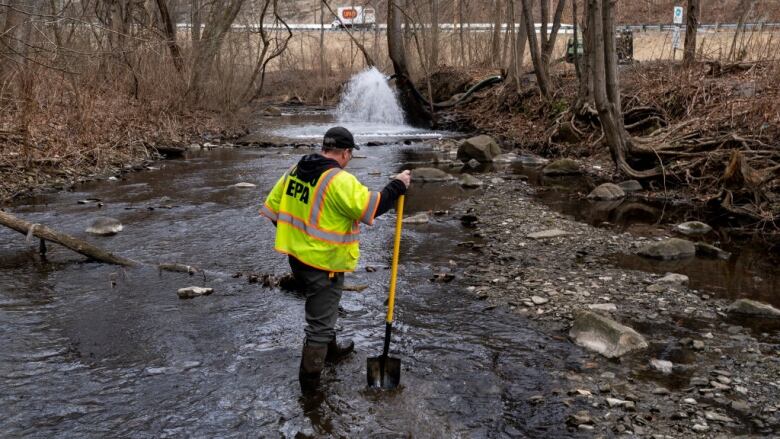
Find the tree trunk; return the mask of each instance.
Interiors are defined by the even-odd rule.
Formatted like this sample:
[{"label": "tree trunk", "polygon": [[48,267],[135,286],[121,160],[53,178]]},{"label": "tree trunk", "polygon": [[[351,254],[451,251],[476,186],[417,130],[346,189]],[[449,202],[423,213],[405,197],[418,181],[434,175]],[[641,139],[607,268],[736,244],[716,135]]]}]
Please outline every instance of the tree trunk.
[{"label": "tree trunk", "polygon": [[156,0],[163,24],[167,42],[175,68],[179,72],[183,71],[181,51],[176,40],[176,29],[169,12],[166,0]]},{"label": "tree trunk", "polygon": [[700,7],[700,0],[688,0],[686,31],[684,47],[684,52],[683,63],[686,67],[692,65],[695,60],[697,33],[699,21]]},{"label": "tree trunk", "polygon": [[542,96],[545,100],[549,100],[551,96],[550,83],[549,75],[547,71],[547,67],[544,63],[541,56],[534,25],[533,18],[533,0],[522,0],[523,12],[523,16],[526,26],[526,33],[528,37],[529,48],[539,88]]},{"label": "tree trunk", "polygon": [[[522,68],[524,59],[525,48],[527,41],[526,24],[518,10],[523,8],[520,4],[515,5],[515,0],[508,0],[509,10],[509,14],[508,21],[511,28],[510,36],[511,40],[510,50],[510,54],[507,66],[507,83],[513,85],[516,91],[520,89],[520,80],[523,74]],[[519,28],[515,32],[515,25],[519,20]]]},{"label": "tree trunk", "polygon": [[191,24],[191,39],[193,51],[197,52],[197,46],[200,40],[201,36],[202,17],[201,12],[201,5],[200,0],[191,0],[190,6],[191,10],[190,12],[191,14],[190,18]]},{"label": "tree trunk", "polygon": [[628,176],[634,178],[645,178],[659,175],[655,168],[647,171],[637,171],[628,164],[629,146],[630,139],[623,124],[623,116],[621,110],[617,68],[617,55],[615,49],[615,27],[613,11],[616,0],[588,0],[588,28],[593,45],[590,53],[593,68],[591,73],[594,89],[594,96],[605,138],[609,147],[611,155],[619,170]]},{"label": "tree trunk", "polygon": [[[585,18],[582,22],[582,30],[578,31],[579,17],[577,10],[577,1],[572,1],[574,22],[574,60],[579,82],[578,93],[573,109],[574,113],[581,116],[590,113],[594,112],[593,100],[592,61],[590,53],[592,50],[592,43],[590,40],[590,35],[588,23],[588,1],[584,2],[584,8],[583,15]],[[577,51],[580,36],[579,32],[581,33],[583,50],[583,54],[578,56]]]},{"label": "tree trunk", "polygon": [[54,242],[97,261],[124,266],[137,266],[141,264],[135,261],[117,256],[91,244],[68,235],[39,224],[33,224],[18,218],[5,212],[0,211],[0,224],[3,225],[30,237],[34,236],[44,240]]},{"label": "tree trunk", "polygon": [[501,34],[502,30],[501,13],[502,10],[501,5],[501,0],[494,0],[493,23],[493,29],[491,41],[491,48],[489,65],[495,67],[500,65]]},{"label": "tree trunk", "polygon": [[428,67],[429,72],[432,72],[437,67],[439,60],[439,20],[438,0],[430,0],[431,28]]},{"label": "tree trunk", "polygon": [[227,34],[243,4],[243,0],[230,0],[221,8],[213,8],[210,13],[205,27],[202,36],[199,49],[195,55],[188,92],[191,99],[197,102],[202,98],[203,84],[208,77],[215,58],[218,53],[225,35]]},{"label": "tree trunk", "polygon": [[388,5],[388,27],[387,32],[389,56],[391,59],[396,77],[396,84],[398,91],[400,104],[405,113],[406,122],[414,126],[425,127],[431,127],[432,116],[417,97],[407,68],[406,53],[404,42],[404,35],[401,24],[402,13],[399,8],[398,0],[389,0]]}]

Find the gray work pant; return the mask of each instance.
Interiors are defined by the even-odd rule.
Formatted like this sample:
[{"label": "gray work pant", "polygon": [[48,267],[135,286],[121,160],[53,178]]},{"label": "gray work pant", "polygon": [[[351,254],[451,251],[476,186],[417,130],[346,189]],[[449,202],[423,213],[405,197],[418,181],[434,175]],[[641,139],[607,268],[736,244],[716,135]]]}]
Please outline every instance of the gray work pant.
[{"label": "gray work pant", "polygon": [[299,286],[305,295],[306,299],[305,308],[305,316],[307,324],[305,331],[307,344],[317,346],[326,345],[336,338],[335,327],[338,315],[339,302],[341,298],[344,280],[344,273],[332,273],[308,267],[304,268],[296,264],[291,264],[294,276]]}]

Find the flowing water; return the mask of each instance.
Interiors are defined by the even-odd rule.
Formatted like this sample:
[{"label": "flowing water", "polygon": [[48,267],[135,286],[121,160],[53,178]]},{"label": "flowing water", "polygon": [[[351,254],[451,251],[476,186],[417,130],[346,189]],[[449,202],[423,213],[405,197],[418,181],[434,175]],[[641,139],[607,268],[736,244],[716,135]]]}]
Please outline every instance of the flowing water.
[{"label": "flowing water", "polygon": [[[389,393],[365,388],[365,360],[381,352],[393,219],[392,212],[362,230],[360,266],[345,283],[369,286],[360,293],[345,292],[338,328],[341,336],[354,338],[358,352],[339,365],[326,367],[321,394],[301,399],[296,379],[304,324],[302,299],[293,294],[247,282],[246,273],[286,273],[286,258],[272,251],[274,228],[256,213],[259,205],[278,177],[309,148],[280,148],[264,150],[220,150],[189,153],[184,159],[161,162],[158,169],[127,175],[122,179],[80,185],[74,191],[36,197],[14,205],[11,212],[31,222],[45,224],[97,244],[119,254],[149,263],[178,262],[209,269],[207,277],[161,272],[153,268],[125,269],[89,261],[63,248],[51,246],[45,260],[18,233],[0,229],[0,387],[0,432],[6,437],[498,437],[576,437],[564,424],[568,415],[584,408],[579,401],[565,398],[568,373],[580,371],[586,358],[568,342],[532,330],[523,318],[475,299],[458,278],[447,284],[429,282],[433,273],[452,267],[456,272],[470,262],[456,247],[468,234],[456,221],[439,219],[404,231],[392,353],[403,359],[402,387]],[[393,174],[434,156],[429,147],[392,143],[406,137],[437,138],[447,134],[418,130],[393,122],[339,120],[363,143],[379,140],[389,144],[367,147],[350,164],[349,170],[370,187],[380,189]],[[657,220],[619,222],[612,216],[585,208],[575,195],[585,183],[557,180],[533,181],[554,190],[540,192],[540,199],[559,210],[598,225],[608,222],[633,227]],[[469,194],[454,185],[416,184],[408,195],[407,213],[445,209]],[[316,143],[333,120],[328,114],[289,117],[271,129],[270,135]],[[113,237],[95,238],[83,232],[97,215],[120,219],[126,230]],[[180,301],[175,290],[190,285],[214,287],[214,295]],[[533,179],[540,178],[537,169],[515,169]],[[257,184],[255,189],[239,189],[231,185],[245,181]],[[77,203],[87,198],[100,199],[104,205]],[[545,395],[536,405],[527,402],[533,395]],[[769,271],[759,271],[761,277],[776,282]]]}]

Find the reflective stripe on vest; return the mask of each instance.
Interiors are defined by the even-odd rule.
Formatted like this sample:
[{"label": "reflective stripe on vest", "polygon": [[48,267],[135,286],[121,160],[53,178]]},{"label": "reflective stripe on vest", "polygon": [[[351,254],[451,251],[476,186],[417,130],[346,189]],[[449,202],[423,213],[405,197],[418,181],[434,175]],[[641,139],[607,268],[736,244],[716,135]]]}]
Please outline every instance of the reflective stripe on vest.
[{"label": "reflective stripe on vest", "polygon": [[278,221],[278,215],[269,208],[264,204],[260,209],[260,213],[273,221]]},{"label": "reflective stripe on vest", "polygon": [[321,240],[339,244],[350,244],[359,241],[359,234],[342,234],[335,232],[329,232],[318,228],[314,225],[308,224],[302,220],[286,212],[280,212],[278,215],[278,221],[286,223],[302,231],[308,235]]},{"label": "reflective stripe on vest", "polygon": [[309,224],[319,224],[319,220],[325,196],[329,185],[333,178],[341,172],[341,169],[340,169],[326,171],[325,173],[318,183],[315,189],[314,202],[311,208],[309,218]]},{"label": "reflective stripe on vest", "polygon": [[371,225],[373,221],[375,213],[378,207],[381,196],[379,192],[371,192],[369,200],[361,218],[360,221],[366,224]]}]

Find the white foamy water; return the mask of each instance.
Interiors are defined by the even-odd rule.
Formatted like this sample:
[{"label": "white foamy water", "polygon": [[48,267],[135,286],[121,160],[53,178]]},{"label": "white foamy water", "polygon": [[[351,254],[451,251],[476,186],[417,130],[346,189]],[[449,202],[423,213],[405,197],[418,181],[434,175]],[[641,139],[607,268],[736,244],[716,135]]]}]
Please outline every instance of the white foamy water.
[{"label": "white foamy water", "polygon": [[445,137],[452,133],[415,128],[405,124],[402,110],[398,102],[395,92],[383,74],[375,68],[371,68],[354,75],[349,82],[334,113],[335,122],[323,122],[319,121],[300,124],[292,124],[278,128],[272,131],[274,135],[298,141],[320,141],[327,129],[337,125],[343,126],[350,130],[359,144],[374,141],[388,142],[396,139],[411,138],[428,139]]},{"label": "white foamy water", "polygon": [[336,110],[338,123],[344,123],[353,122],[372,123],[388,125],[404,125],[404,116],[394,91],[390,86],[384,74],[373,67],[359,73],[351,78]]}]

